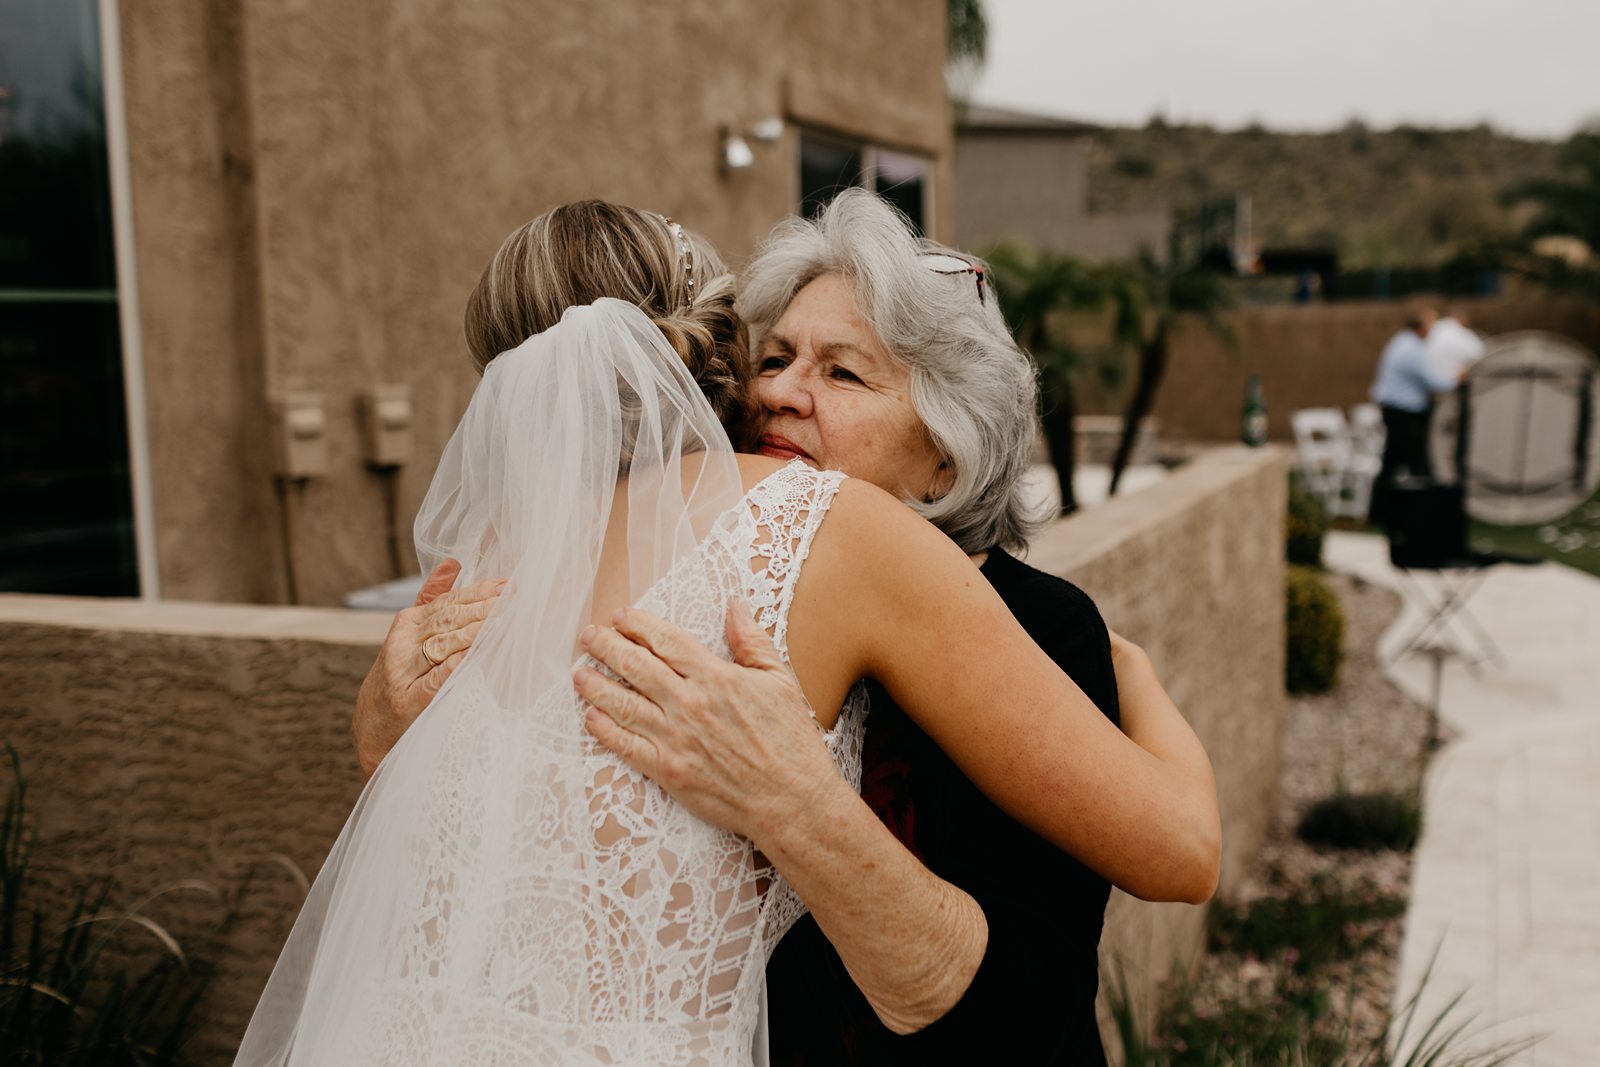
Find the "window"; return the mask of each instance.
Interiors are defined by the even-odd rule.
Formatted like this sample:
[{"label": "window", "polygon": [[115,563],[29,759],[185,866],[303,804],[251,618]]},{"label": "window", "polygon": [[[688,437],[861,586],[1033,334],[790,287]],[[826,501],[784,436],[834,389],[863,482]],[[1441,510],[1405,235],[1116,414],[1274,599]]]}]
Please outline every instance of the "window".
[{"label": "window", "polygon": [[0,0],[0,183],[6,203],[0,222],[0,516],[0,590],[63,594],[134,595],[138,590],[109,172],[101,75],[98,3],[93,0]]},{"label": "window", "polygon": [[802,132],[800,138],[801,212],[806,218],[814,217],[826,203],[844,188],[866,185],[862,162],[863,150],[860,145],[852,145]]},{"label": "window", "polygon": [[875,163],[875,191],[900,209],[914,224],[919,234],[924,233],[928,192],[928,163],[923,158],[882,149],[874,151]]},{"label": "window", "polygon": [[842,189],[854,186],[872,190],[893,204],[908,217],[919,234],[924,233],[929,213],[929,179],[930,161],[925,158],[802,129],[800,133],[800,212],[811,218]]}]

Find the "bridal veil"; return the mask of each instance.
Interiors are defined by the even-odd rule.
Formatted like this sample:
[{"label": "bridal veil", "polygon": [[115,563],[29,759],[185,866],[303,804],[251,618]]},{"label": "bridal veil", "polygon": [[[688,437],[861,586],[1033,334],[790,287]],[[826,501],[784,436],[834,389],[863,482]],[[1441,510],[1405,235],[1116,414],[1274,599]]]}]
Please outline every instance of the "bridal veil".
[{"label": "bridal veil", "polygon": [[641,603],[722,650],[724,612],[750,562],[733,548],[723,560],[706,547],[744,494],[728,437],[692,377],[644,312],[610,298],[568,310],[559,324],[492,360],[442,458],[416,522],[416,543],[425,569],[449,555],[463,562],[462,583],[500,575],[511,580],[466,659],[373,775],[314,883],[240,1047],[240,1065],[719,1063],[725,1052],[747,1056],[761,992],[763,899],[771,879],[745,840],[700,822],[590,740],[571,684],[577,633],[592,616],[598,582],[608,602]]}]

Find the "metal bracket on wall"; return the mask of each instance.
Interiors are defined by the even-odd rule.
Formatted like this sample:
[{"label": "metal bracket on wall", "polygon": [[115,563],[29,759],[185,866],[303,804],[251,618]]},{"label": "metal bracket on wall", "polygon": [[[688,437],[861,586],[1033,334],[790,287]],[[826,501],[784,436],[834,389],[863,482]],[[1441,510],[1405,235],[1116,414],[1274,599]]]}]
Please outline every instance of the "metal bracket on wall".
[{"label": "metal bracket on wall", "polygon": [[414,417],[409,385],[401,384],[378,385],[362,393],[357,399],[365,459],[369,466],[379,470],[402,467],[411,461],[414,444]]},{"label": "metal bracket on wall", "polygon": [[281,479],[304,479],[325,476],[328,467],[327,420],[323,398],[320,393],[308,392],[282,393],[271,400],[270,427],[274,474]]}]

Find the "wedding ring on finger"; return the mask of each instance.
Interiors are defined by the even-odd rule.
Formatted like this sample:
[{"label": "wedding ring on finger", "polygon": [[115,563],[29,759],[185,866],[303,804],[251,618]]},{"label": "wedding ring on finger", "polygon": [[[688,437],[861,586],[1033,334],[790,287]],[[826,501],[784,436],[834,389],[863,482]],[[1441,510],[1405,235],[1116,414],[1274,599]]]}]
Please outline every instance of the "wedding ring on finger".
[{"label": "wedding ring on finger", "polygon": [[440,666],[443,661],[434,659],[428,651],[426,641],[424,641],[421,646],[422,655],[429,665],[430,670],[434,669]]}]

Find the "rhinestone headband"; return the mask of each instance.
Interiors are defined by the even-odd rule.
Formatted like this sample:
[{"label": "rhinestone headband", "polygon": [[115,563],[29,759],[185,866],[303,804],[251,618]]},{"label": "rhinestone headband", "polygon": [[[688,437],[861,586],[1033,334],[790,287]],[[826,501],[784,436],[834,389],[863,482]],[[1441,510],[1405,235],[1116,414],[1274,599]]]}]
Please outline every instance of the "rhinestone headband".
[{"label": "rhinestone headband", "polygon": [[682,226],[676,222],[664,216],[659,216],[666,225],[677,247],[680,264],[685,274],[688,293],[688,303],[692,304],[696,295],[696,278],[694,272],[694,258],[692,245]]}]

